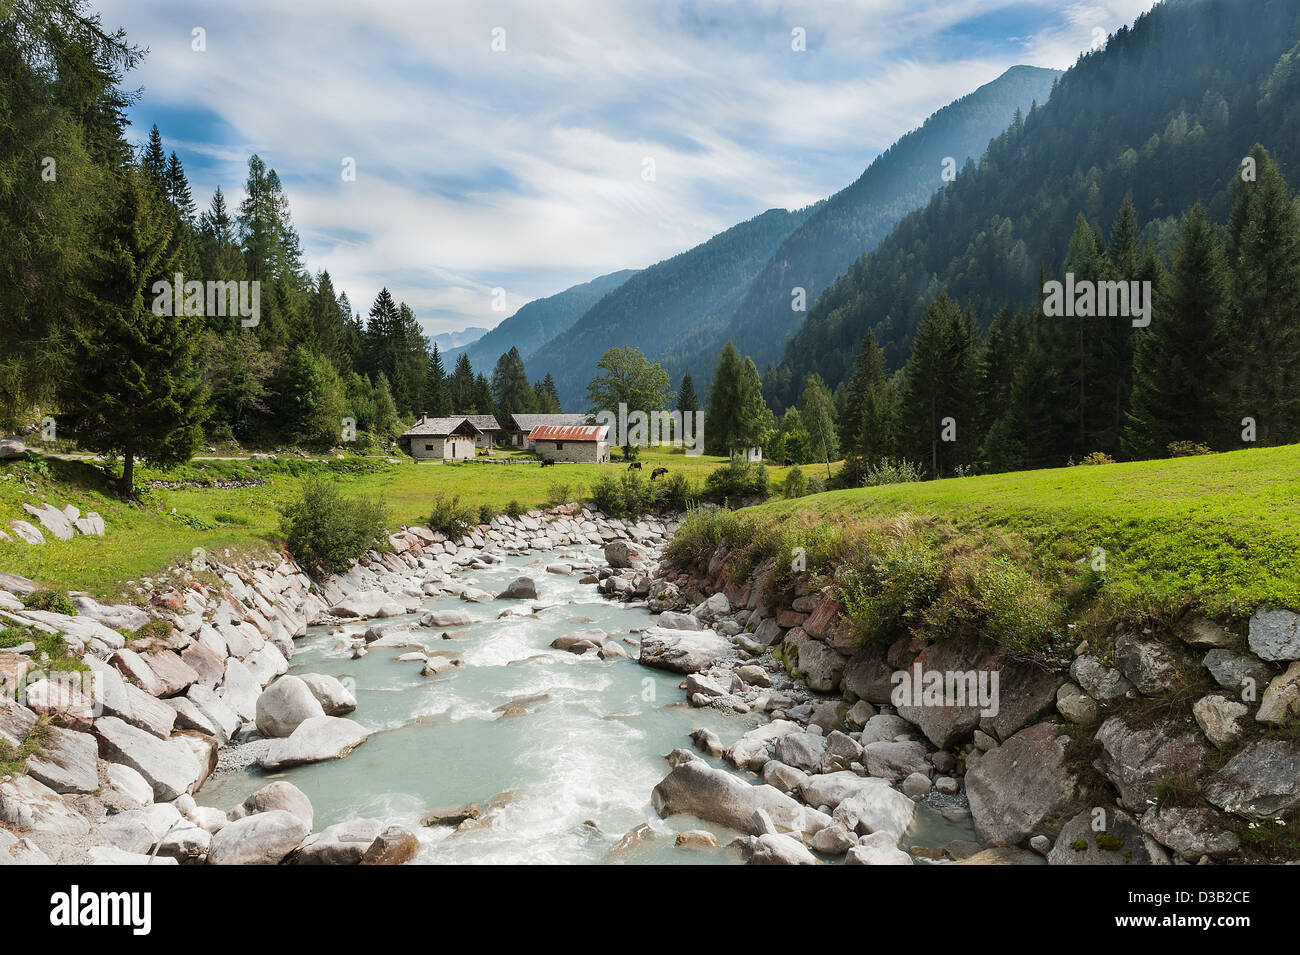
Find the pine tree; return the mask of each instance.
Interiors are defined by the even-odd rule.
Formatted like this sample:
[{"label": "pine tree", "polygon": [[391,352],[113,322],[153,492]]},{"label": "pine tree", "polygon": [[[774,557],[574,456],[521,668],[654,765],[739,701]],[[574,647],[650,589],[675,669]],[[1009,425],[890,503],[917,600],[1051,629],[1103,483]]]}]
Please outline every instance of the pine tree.
[{"label": "pine tree", "polygon": [[552,375],[549,371],[541,382],[538,390],[539,398],[539,413],[562,413],[562,406],[559,398],[557,386]]},{"label": "pine tree", "polygon": [[[900,445],[904,455],[924,463],[931,477],[941,476],[957,464],[968,463],[974,428],[975,354],[971,322],[945,293],[931,302],[919,327],[904,372],[899,404]],[[956,430],[956,442],[945,439],[951,428]]]},{"label": "pine tree", "polygon": [[873,331],[868,330],[860,346],[853,374],[843,392],[842,407],[838,416],[840,445],[846,459],[840,483],[846,486],[859,486],[866,473],[866,466],[892,454],[894,442],[892,417],[893,407],[892,388],[886,371],[883,351],[879,346]]},{"label": "pine tree", "polygon": [[497,413],[502,417],[507,417],[512,414],[533,413],[538,397],[529,383],[523,360],[516,347],[512,347],[508,352],[501,355],[494,369],[491,381],[491,387]]},{"label": "pine tree", "polygon": [[133,493],[134,464],[138,458],[162,466],[187,462],[202,442],[202,424],[210,410],[196,366],[203,319],[176,313],[173,300],[157,295],[153,284],[162,278],[170,281],[178,260],[179,246],[174,223],[143,171],[127,173],[118,201],[99,238],[83,309],[89,320],[73,334],[76,373],[66,380],[61,399],[67,425],[82,447],[123,457],[123,472],[119,487],[124,495]]},{"label": "pine tree", "polygon": [[741,428],[739,417],[741,396],[740,386],[742,366],[739,351],[729,341],[722,350],[712,381],[705,418],[706,436],[706,450],[711,454],[732,454],[739,447],[744,447],[739,433]]},{"label": "pine tree", "polygon": [[214,192],[209,208],[199,218],[199,260],[201,273],[206,279],[221,281],[239,281],[246,275],[244,256],[239,246],[234,224],[230,217],[222,190],[218,187]]},{"label": "pine tree", "polygon": [[752,358],[746,357],[741,368],[738,391],[738,408],[736,416],[736,447],[742,449],[763,447],[775,425],[775,419],[764,398],[761,378]]},{"label": "pine tree", "polygon": [[463,351],[457,358],[456,364],[450,380],[450,395],[453,414],[473,414],[476,400],[475,393],[475,376],[467,354]]},{"label": "pine tree", "polygon": [[686,372],[683,376],[681,387],[677,398],[676,409],[684,413],[693,413],[699,410],[699,400],[690,373]]},{"label": "pine tree", "polygon": [[309,299],[308,314],[312,335],[313,346],[316,353],[326,358],[340,374],[352,371],[351,364],[345,340],[346,330],[345,320],[329,272],[323,270],[317,278]]},{"label": "pine tree", "polygon": [[484,374],[478,373],[474,380],[472,410],[468,413],[477,414],[493,414],[495,410],[493,400],[491,386],[488,380]]},{"label": "pine tree", "polygon": [[449,382],[443,366],[440,351],[435,342],[429,360],[425,388],[425,408],[422,412],[434,417],[447,417],[453,413]]},{"label": "pine tree", "polygon": [[158,126],[154,124],[151,129],[148,142],[141,158],[141,164],[148,180],[161,196],[168,196],[167,181],[167,158]]},{"label": "pine tree", "polygon": [[1151,327],[1143,330],[1136,349],[1133,392],[1125,439],[1126,451],[1135,456],[1154,457],[1163,455],[1171,441],[1187,441],[1210,444],[1222,429],[1219,403],[1214,384],[1224,370],[1220,324],[1222,319],[1225,287],[1223,255],[1215,228],[1198,201],[1187,214],[1173,252],[1172,269],[1160,286]]},{"label": "pine tree", "polygon": [[167,195],[169,200],[185,222],[192,224],[197,210],[181,161],[174,150],[168,160],[165,175]]},{"label": "pine tree", "polygon": [[1229,430],[1238,429],[1241,418],[1255,418],[1259,443],[1278,444],[1300,440],[1300,207],[1273,158],[1258,144],[1250,151],[1256,167],[1256,181],[1248,182],[1235,177],[1231,189],[1234,205],[1228,224],[1228,258],[1232,276],[1232,310],[1228,338],[1232,352]]}]

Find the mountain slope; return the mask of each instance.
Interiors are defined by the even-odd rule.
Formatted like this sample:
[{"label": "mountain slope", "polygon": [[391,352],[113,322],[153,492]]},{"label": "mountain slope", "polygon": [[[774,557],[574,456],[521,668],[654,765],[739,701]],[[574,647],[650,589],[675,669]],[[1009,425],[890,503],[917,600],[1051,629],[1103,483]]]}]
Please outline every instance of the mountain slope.
[{"label": "mountain slope", "polygon": [[833,387],[846,378],[864,333],[873,328],[892,368],[905,360],[924,305],[942,290],[973,306],[985,323],[1003,303],[1030,304],[1038,296],[1041,268],[1055,274],[1062,265],[1078,213],[1108,229],[1126,194],[1130,194],[1149,238],[1163,240],[1174,217],[1200,197],[1219,222],[1227,215],[1227,184],[1256,140],[1265,144],[1293,178],[1300,155],[1300,34],[1295,0],[1167,0],[1112,37],[1105,49],[1085,55],[1060,79],[1049,101],[995,140],[977,168],[969,168],[918,211],[909,214],[879,246],[861,256],[813,306],[803,327],[788,343],[781,366],[764,381],[769,400],[779,407],[793,401],[807,376],[816,370]]},{"label": "mountain slope", "polygon": [[779,362],[785,342],[796,332],[807,312],[792,310],[792,288],[805,289],[807,307],[864,252],[881,240],[906,213],[921,207],[942,184],[942,160],[950,156],[958,168],[984,152],[990,140],[1011,125],[1017,110],[1028,111],[1034,102],[1045,102],[1060,71],[1016,65],[995,79],[932,114],[922,126],[906,134],[873,161],[856,182],[817,205],[807,221],[787,237],[764,268],[749,285],[735,310],[716,326],[703,328],[659,357],[678,379],[682,371],[690,370],[697,385],[707,387],[719,351],[730,337],[762,368]]},{"label": "mountain slope", "polygon": [[585,387],[596,372],[596,363],[611,346],[635,346],[653,358],[663,352],[665,345],[690,334],[700,322],[707,323],[733,311],[746,284],[753,278],[788,234],[807,219],[812,208],[792,212],[776,208],[730,228],[702,244],[641,271],[595,304],[573,327],[547,343],[527,360],[530,377],[540,377],[549,371],[554,377],[565,410],[585,409]]},{"label": "mountain slope", "polygon": [[[462,351],[467,354],[475,371],[489,374],[500,356],[515,346],[525,359],[549,340],[566,331],[601,298],[628,280],[637,271],[629,269],[607,274],[547,297],[528,302],[494,328],[470,344],[443,352],[444,365],[449,373]],[[545,373],[541,372],[532,375],[539,380]]]}]

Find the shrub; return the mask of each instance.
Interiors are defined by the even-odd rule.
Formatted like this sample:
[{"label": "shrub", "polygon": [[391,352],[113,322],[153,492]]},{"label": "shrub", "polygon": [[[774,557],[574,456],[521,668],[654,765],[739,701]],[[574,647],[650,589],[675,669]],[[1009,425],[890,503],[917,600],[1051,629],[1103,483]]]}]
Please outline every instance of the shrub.
[{"label": "shrub", "polygon": [[518,501],[513,499],[506,504],[505,513],[513,519],[519,518],[525,511]]},{"label": "shrub", "polygon": [[880,536],[869,542],[861,554],[842,563],[837,573],[836,585],[845,615],[852,619],[865,637],[881,640],[888,639],[920,621],[939,593],[941,562],[929,545],[918,534],[907,532],[896,536]]},{"label": "shrub", "polygon": [[787,474],[784,482],[783,491],[784,497],[788,499],[798,498],[804,496],[808,493],[808,482],[803,472],[798,466],[794,466]]},{"label": "shrub", "polygon": [[226,512],[218,512],[214,514],[214,520],[219,524],[228,524],[233,525],[246,526],[250,523],[248,519],[244,517]]},{"label": "shrub", "polygon": [[694,507],[699,496],[699,488],[683,472],[672,472],[658,488],[658,499],[666,507],[674,511],[683,512],[687,511]]},{"label": "shrub", "polygon": [[76,607],[66,595],[55,591],[45,590],[38,590],[21,598],[23,605],[28,609],[58,613],[73,616],[77,615]]},{"label": "shrub", "polygon": [[160,619],[155,619],[149,621],[134,631],[124,635],[133,640],[158,639],[165,639],[171,635],[172,627],[168,621]]},{"label": "shrub", "polygon": [[599,509],[608,515],[615,517],[636,517],[651,509],[654,503],[655,490],[638,472],[627,472],[619,477],[608,475],[600,476],[592,485],[592,500]]},{"label": "shrub", "polygon": [[487,503],[482,503],[478,509],[478,523],[486,525],[490,523],[497,515],[497,510]]},{"label": "shrub", "polygon": [[1111,464],[1116,463],[1114,459],[1103,451],[1094,451],[1077,462],[1070,461],[1072,466],[1076,464],[1085,466]]},{"label": "shrub", "polygon": [[433,504],[428,523],[431,528],[442,533],[453,540],[464,536],[475,523],[477,515],[472,505],[461,501],[459,495],[449,495],[440,492],[433,495]]},{"label": "shrub", "polygon": [[977,573],[972,598],[984,631],[998,643],[1020,653],[1046,650],[1060,638],[1060,611],[1037,580],[1006,557],[1001,556],[984,562]]},{"label": "shrub", "polygon": [[877,465],[866,464],[862,487],[871,487],[914,482],[922,480],[921,468],[916,464],[904,459],[895,460],[885,457]]},{"label": "shrub", "polygon": [[380,502],[363,498],[345,497],[334,482],[318,477],[309,477],[303,484],[298,499],[283,508],[281,528],[290,552],[319,573],[331,573],[345,570],[352,560],[359,559],[384,532],[388,517],[386,507]]},{"label": "shrub", "polygon": [[666,547],[665,556],[673,562],[684,565],[698,565],[707,561],[719,546],[734,548],[748,546],[754,540],[756,524],[750,520],[724,509],[709,508],[690,511]]},{"label": "shrub", "polygon": [[770,492],[770,479],[767,467],[763,463],[749,464],[734,458],[730,463],[712,471],[705,480],[705,496],[719,503],[734,500],[755,497],[766,498]]},{"label": "shrub", "polygon": [[570,491],[570,485],[566,483],[557,482],[550,485],[547,492],[547,500],[552,506],[556,506],[571,502]]},{"label": "shrub", "polygon": [[1211,448],[1203,444],[1189,441],[1175,441],[1168,444],[1167,452],[1171,457],[1194,456],[1210,454],[1214,453]]},{"label": "shrub", "polygon": [[617,517],[622,515],[623,501],[621,489],[617,479],[611,475],[602,475],[593,482],[591,488],[591,498],[596,507],[607,515]]}]

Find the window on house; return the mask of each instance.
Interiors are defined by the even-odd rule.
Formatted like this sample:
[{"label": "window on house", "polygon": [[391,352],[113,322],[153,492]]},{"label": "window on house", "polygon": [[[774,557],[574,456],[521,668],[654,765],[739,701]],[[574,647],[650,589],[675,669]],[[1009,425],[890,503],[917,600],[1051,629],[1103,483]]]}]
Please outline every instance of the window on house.
[{"label": "window on house", "polygon": [[556,442],[556,450],[562,450],[564,446],[562,442]]},{"label": "window on house", "polygon": [[433,451],[434,449],[434,445],[430,444],[426,444],[425,446],[425,450],[428,451]]}]

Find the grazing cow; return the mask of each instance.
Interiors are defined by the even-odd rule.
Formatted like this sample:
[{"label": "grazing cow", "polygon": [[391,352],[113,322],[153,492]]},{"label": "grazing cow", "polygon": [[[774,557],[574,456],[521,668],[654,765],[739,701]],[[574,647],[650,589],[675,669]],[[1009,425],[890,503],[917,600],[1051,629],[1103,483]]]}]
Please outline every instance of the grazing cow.
[{"label": "grazing cow", "polygon": [[651,476],[652,481],[656,479],[660,476],[668,473],[668,469],[665,467],[658,467],[653,470]]},{"label": "grazing cow", "polygon": [[793,459],[786,458],[783,462],[783,467],[790,467],[794,465]]},{"label": "grazing cow", "polygon": [[550,459],[542,458],[540,464],[541,467],[552,466],[555,464],[555,461]]},{"label": "grazing cow", "polygon": [[641,462],[633,462],[627,466],[627,471],[637,470],[641,470],[642,466]]}]

